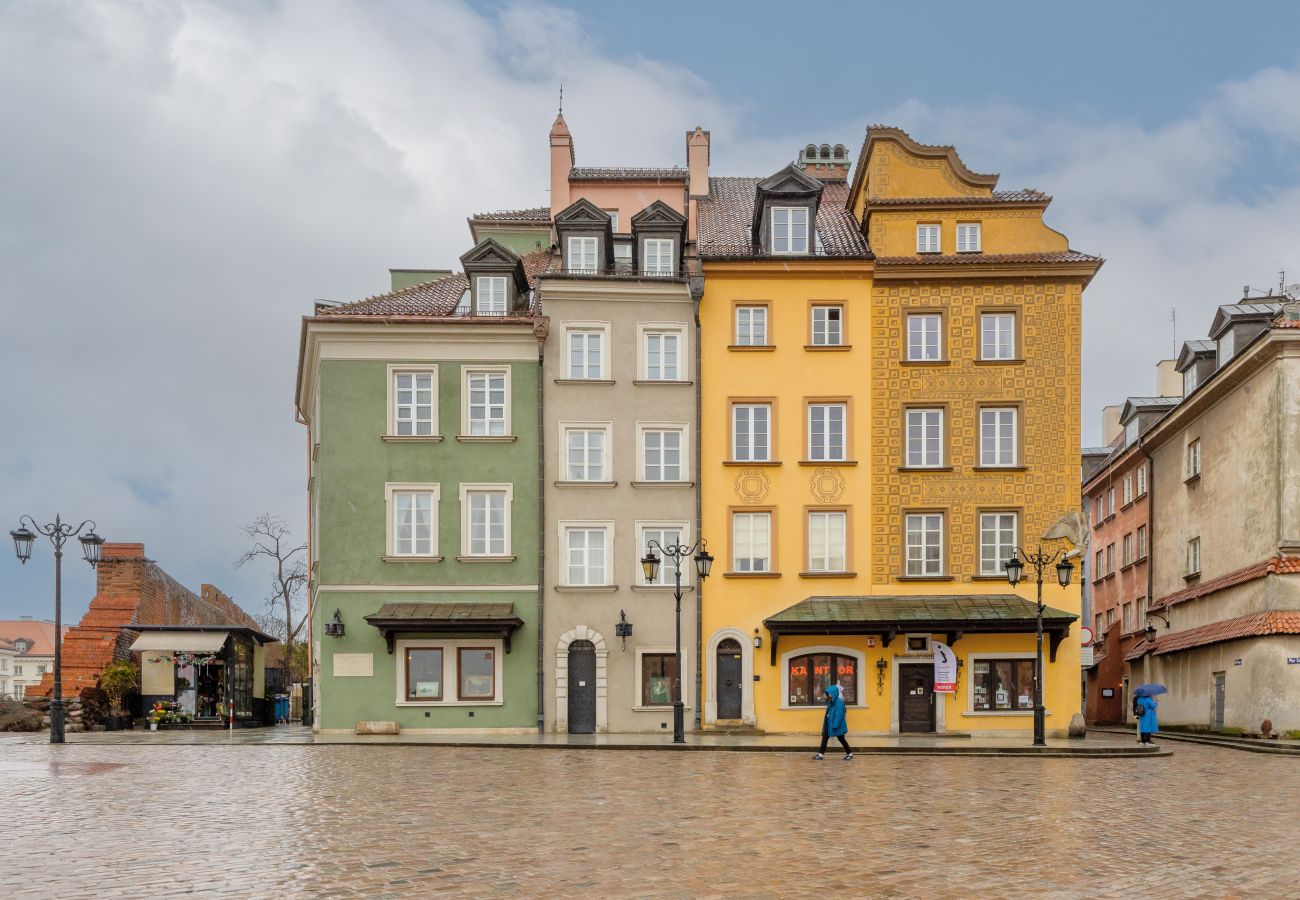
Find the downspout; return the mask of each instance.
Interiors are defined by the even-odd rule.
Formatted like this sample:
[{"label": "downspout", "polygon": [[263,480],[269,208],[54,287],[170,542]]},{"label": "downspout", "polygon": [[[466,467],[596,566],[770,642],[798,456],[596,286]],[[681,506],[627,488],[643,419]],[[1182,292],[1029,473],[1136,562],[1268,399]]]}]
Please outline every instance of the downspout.
[{"label": "downspout", "polygon": [[[694,445],[696,449],[694,464],[695,484],[694,494],[695,504],[695,522],[697,539],[702,539],[702,454],[701,450],[702,428],[702,393],[700,304],[704,285],[703,275],[691,277],[688,283],[693,302],[695,331],[694,337],[695,409]],[[704,579],[696,577],[696,673],[694,727],[697,732],[702,729],[703,684],[702,675],[704,661],[702,657],[703,648],[702,615]]]},{"label": "downspout", "polygon": [[[1156,528],[1154,486],[1156,482],[1153,459],[1145,444],[1143,435],[1139,435],[1137,444],[1146,461],[1148,471],[1147,486],[1147,532],[1148,536],[1147,553],[1147,605],[1148,611],[1155,600],[1153,595],[1154,575],[1154,555]],[[1144,681],[1150,681],[1154,674],[1149,671],[1148,661],[1150,657],[1149,652],[1142,659]],[[1131,709],[1127,707],[1122,711],[1126,719],[1131,715]]]},{"label": "downspout", "polygon": [[537,428],[537,501],[538,505],[537,570],[537,675],[536,718],[538,734],[545,734],[544,708],[545,692],[544,662],[544,611],[545,533],[544,446],[544,379],[543,375],[545,330],[538,338],[537,399],[538,405]]}]

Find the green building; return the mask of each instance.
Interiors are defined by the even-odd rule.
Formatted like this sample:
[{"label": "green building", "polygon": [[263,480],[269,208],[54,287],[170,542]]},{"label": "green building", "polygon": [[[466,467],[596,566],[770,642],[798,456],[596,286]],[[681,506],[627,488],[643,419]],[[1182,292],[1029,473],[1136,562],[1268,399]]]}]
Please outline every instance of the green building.
[{"label": "green building", "polygon": [[538,313],[531,280],[548,264],[545,250],[522,256],[487,236],[461,259],[464,271],[405,287],[395,271],[393,292],[346,305],[319,304],[303,322],[296,400],[309,434],[310,584],[315,728],[326,733],[359,730],[530,732],[538,729],[540,349],[547,323]]}]

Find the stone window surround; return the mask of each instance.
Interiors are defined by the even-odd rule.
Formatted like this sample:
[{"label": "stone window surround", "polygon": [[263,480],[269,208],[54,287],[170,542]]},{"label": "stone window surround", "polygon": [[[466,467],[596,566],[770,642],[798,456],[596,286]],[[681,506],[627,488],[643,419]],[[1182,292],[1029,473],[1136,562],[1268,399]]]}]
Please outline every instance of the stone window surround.
[{"label": "stone window surround", "polygon": [[[638,322],[637,327],[638,336],[637,341],[637,380],[653,383],[671,383],[691,381],[690,359],[691,355],[688,351],[688,331],[687,324],[683,322]],[[678,337],[677,377],[673,379],[650,379],[648,375],[648,358],[646,339],[649,333],[675,333]]]},{"label": "stone window surround", "polygon": [[[562,354],[561,371],[556,380],[566,382],[580,382],[584,381],[594,383],[611,381],[611,361],[612,323],[608,321],[588,320],[565,321],[561,324],[562,344]],[[601,334],[601,357],[600,374],[598,378],[573,378],[571,370],[570,345],[569,332],[597,332]]]},{"label": "stone window surround", "polygon": [[[684,519],[682,520],[635,520],[634,525],[637,543],[636,548],[637,552],[635,584],[640,587],[655,589],[664,588],[671,589],[674,585],[672,581],[662,584],[648,584],[644,579],[644,571],[640,563],[641,558],[647,550],[644,532],[648,529],[681,529],[681,543],[688,545],[692,544],[690,522]],[[692,574],[695,569],[693,560],[689,559],[683,562],[683,573],[682,586],[685,591],[692,583]],[[660,556],[660,573],[662,578],[666,570],[666,561]]]},{"label": "stone window surround", "polygon": [[[962,715],[979,717],[1000,716],[1032,717],[1034,711],[1030,709],[996,710],[976,710],[974,706],[974,670],[976,661],[1017,660],[1034,660],[1034,651],[1031,649],[1023,651],[999,651],[971,652],[967,657],[961,674],[966,677],[966,703]],[[1046,670],[1047,662],[1045,658],[1044,665]],[[1046,698],[1043,703],[1046,707]]]},{"label": "stone window surround", "polygon": [[[672,645],[637,645],[635,649],[634,688],[631,709],[637,712],[666,712],[671,714],[673,708],[672,704],[647,706],[641,704],[643,684],[643,664],[642,659],[645,654],[675,654],[676,648]],[[685,710],[692,710],[691,698],[692,674],[688,643],[684,641],[682,648],[682,670],[680,680],[683,705]]]},{"label": "stone window surround", "polygon": [[[557,524],[559,550],[557,580],[558,587],[565,588],[616,587],[617,583],[613,573],[614,563],[615,522],[611,520],[561,520]],[[600,585],[573,585],[568,582],[568,533],[570,529],[594,530],[601,529],[605,531],[606,543],[604,551],[605,579]]]},{"label": "stone window surround", "polygon": [[824,644],[787,650],[779,657],[780,687],[781,692],[779,709],[785,711],[797,711],[820,710],[822,706],[789,705],[789,663],[793,658],[812,654],[831,653],[855,658],[855,675],[857,682],[855,689],[856,703],[845,705],[850,709],[864,709],[868,707],[864,694],[866,656],[865,652],[844,646]]},{"label": "stone window surround", "polygon": [[[399,661],[395,668],[396,706],[422,708],[503,706],[505,702],[504,693],[503,664],[504,648],[501,639],[479,638],[458,639],[422,638],[397,639],[394,649],[394,658]],[[443,650],[443,696],[448,699],[424,701],[406,700],[406,649],[439,648]],[[494,649],[494,660],[495,670],[494,681],[495,697],[491,700],[455,700],[459,688],[458,653],[459,648],[490,647]],[[452,674],[452,679],[446,678],[449,670]]]},{"label": "stone window surround", "polygon": [[[438,366],[434,364],[394,364],[387,364],[387,423],[386,438],[396,438],[400,440],[429,441],[442,441],[439,413],[439,387]],[[398,435],[396,425],[396,377],[400,374],[428,374],[432,376],[431,435]]]},{"label": "stone window surround", "polygon": [[[612,421],[587,422],[573,421],[560,421],[559,426],[558,452],[559,456],[558,483],[578,485],[585,484],[604,485],[613,483],[614,458],[613,454],[614,426]],[[574,479],[570,477],[568,461],[568,435],[570,431],[602,431],[604,435],[604,446],[602,456],[602,467],[604,477],[598,480]]]},{"label": "stone window surround", "polygon": [[[460,437],[472,440],[494,440],[512,439],[512,367],[508,365],[468,365],[461,368],[461,430]],[[505,434],[498,436],[471,436],[470,427],[470,390],[469,385],[471,376],[477,374],[501,374],[505,376],[504,416],[503,429]]]},{"label": "stone window surround", "polygon": [[[669,422],[661,421],[639,421],[635,423],[636,433],[636,464],[637,480],[644,483],[653,483],[676,484],[687,481],[692,470],[690,466],[690,423],[682,421]],[[668,431],[676,430],[681,432],[680,446],[681,478],[676,481],[651,481],[646,478],[645,459],[645,446],[644,435],[646,431]]]},{"label": "stone window surround", "polygon": [[[460,559],[507,561],[513,559],[512,541],[513,521],[513,483],[460,483],[459,488],[460,516]],[[499,492],[505,494],[505,550],[503,554],[471,554],[469,537],[470,527],[469,492]]]},{"label": "stone window surround", "polygon": [[[441,503],[440,483],[386,482],[384,486],[385,506],[385,539],[383,559],[390,560],[437,561],[443,559],[439,552],[439,520]],[[395,550],[396,529],[394,493],[407,492],[427,492],[433,494],[432,517],[431,554],[397,554]]]}]

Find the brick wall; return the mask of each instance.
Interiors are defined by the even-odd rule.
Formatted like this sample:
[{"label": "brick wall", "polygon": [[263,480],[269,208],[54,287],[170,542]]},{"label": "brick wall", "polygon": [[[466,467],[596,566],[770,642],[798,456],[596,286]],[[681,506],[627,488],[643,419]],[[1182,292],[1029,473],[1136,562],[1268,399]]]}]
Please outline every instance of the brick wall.
[{"label": "brick wall", "polygon": [[[95,687],[102,669],[115,659],[130,659],[129,647],[137,633],[122,630],[132,624],[169,625],[216,625],[239,624],[257,628],[256,621],[213,585],[201,585],[199,594],[195,594],[146,557],[142,543],[105,543],[97,572],[96,594],[80,623],[67,631],[62,648],[63,697],[76,696],[84,687]],[[39,685],[28,687],[26,697],[46,697],[52,693],[53,675],[50,671]]]}]

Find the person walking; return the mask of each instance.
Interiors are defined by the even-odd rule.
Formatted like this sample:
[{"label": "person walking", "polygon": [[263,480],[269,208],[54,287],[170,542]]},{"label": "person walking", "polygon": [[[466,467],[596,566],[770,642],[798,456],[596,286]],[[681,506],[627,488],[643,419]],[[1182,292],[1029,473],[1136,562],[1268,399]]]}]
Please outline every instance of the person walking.
[{"label": "person walking", "polygon": [[838,684],[832,684],[826,688],[826,710],[823,723],[820,748],[813,758],[818,761],[823,760],[830,737],[835,736],[845,750],[845,760],[853,760],[853,753],[846,739],[847,729],[845,704]]},{"label": "person walking", "polygon": [[1137,705],[1141,711],[1138,726],[1141,744],[1153,744],[1152,735],[1158,731],[1157,708],[1157,702],[1153,696],[1144,695],[1137,698]]}]

